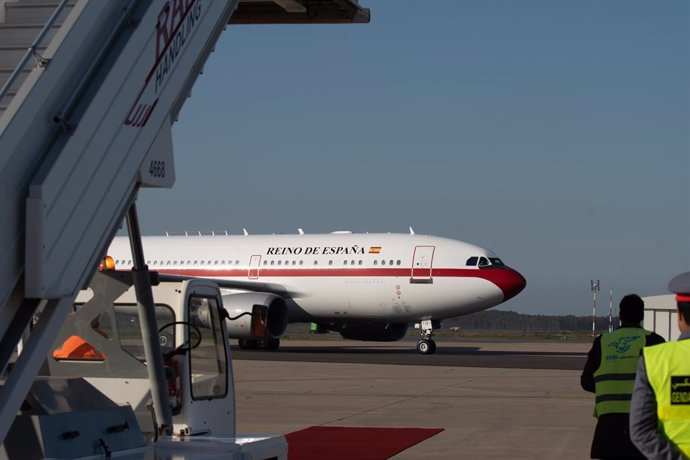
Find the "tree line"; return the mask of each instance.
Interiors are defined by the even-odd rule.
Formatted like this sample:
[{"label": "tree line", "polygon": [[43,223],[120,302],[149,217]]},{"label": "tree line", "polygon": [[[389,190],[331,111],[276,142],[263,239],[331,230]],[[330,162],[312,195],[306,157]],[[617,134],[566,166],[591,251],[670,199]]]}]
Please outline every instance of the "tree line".
[{"label": "tree line", "polygon": [[[513,311],[486,310],[460,317],[448,319],[443,321],[444,328],[456,327],[462,330],[478,330],[543,331],[592,331],[592,316],[579,316],[569,315],[561,316],[521,314]],[[595,327],[597,331],[608,330],[609,324],[609,316],[596,317]],[[612,326],[617,327],[619,323],[618,317],[612,317]]]}]

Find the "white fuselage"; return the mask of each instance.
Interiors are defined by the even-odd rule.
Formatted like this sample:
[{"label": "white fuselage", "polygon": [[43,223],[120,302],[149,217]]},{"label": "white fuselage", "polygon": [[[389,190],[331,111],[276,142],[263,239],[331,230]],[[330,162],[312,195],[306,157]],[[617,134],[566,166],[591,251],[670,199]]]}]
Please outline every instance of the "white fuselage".
[{"label": "white fuselage", "polygon": [[[367,234],[336,233],[315,235],[179,236],[143,237],[144,254],[150,270],[186,276],[233,280],[243,283],[234,292],[260,290],[258,286],[268,284],[284,288],[290,322],[329,320],[347,321],[354,320],[408,322],[461,316],[497,305],[520,292],[525,286],[524,278],[517,272],[504,266],[493,252],[477,246],[447,238],[410,234]],[[107,252],[115,261],[117,269],[127,269],[133,265],[127,237],[116,237]]]}]

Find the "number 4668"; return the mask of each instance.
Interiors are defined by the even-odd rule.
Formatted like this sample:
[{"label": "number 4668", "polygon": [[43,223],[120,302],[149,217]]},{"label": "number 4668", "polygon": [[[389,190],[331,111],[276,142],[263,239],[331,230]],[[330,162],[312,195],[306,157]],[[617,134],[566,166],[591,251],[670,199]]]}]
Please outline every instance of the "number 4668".
[{"label": "number 4668", "polygon": [[159,160],[152,160],[150,164],[149,172],[151,176],[159,178],[165,178],[165,161]]}]

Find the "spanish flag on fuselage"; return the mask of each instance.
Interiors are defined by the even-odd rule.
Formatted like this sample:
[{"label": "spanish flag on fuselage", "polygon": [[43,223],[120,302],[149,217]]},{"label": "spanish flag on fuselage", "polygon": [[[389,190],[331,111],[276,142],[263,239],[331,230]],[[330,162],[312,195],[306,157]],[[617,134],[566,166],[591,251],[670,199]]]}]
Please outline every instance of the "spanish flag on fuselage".
[{"label": "spanish flag on fuselage", "polygon": [[381,251],[381,247],[370,247],[369,249],[369,253],[372,254],[379,254]]}]

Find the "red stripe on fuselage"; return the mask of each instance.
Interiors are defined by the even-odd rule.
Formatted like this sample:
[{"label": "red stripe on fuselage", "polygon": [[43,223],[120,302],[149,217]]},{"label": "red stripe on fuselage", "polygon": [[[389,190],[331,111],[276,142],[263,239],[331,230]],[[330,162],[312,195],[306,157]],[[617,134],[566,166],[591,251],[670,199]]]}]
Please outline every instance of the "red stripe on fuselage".
[{"label": "red stripe on fuselage", "polygon": [[[412,268],[307,268],[298,267],[294,268],[260,268],[258,276],[249,277],[249,268],[235,269],[220,268],[216,269],[163,269],[158,271],[164,273],[193,277],[242,278],[255,280],[269,278],[332,277],[389,277],[408,278],[412,277]],[[515,296],[525,288],[526,284],[525,278],[518,272],[507,267],[499,268],[470,269],[460,268],[432,268],[431,278],[479,278],[487,280],[500,288],[503,293],[505,301]],[[252,273],[257,268],[251,267]]]}]

